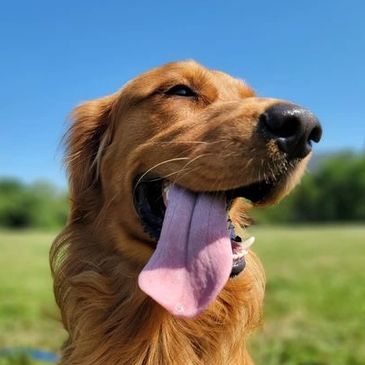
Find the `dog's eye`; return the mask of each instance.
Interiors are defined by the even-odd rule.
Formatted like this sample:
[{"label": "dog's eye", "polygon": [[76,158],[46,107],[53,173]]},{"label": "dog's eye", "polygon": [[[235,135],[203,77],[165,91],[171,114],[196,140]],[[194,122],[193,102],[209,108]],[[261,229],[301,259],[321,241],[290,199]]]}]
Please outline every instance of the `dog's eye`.
[{"label": "dog's eye", "polygon": [[180,84],[172,87],[165,92],[166,95],[172,95],[186,97],[195,97],[198,95],[192,89],[187,86]]}]

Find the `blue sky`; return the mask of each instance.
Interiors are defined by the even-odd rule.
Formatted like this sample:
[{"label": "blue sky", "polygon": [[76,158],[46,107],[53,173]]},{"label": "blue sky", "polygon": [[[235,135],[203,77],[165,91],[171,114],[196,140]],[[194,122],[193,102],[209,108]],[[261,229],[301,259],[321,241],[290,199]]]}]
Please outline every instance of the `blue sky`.
[{"label": "blue sky", "polygon": [[58,143],[67,126],[66,118],[72,107],[84,100],[105,95],[119,88],[127,81],[146,69],[169,61],[192,58],[209,67],[219,69],[246,80],[261,95],[292,100],[313,110],[320,118],[324,127],[324,138],[317,151],[344,149],[365,150],[365,24],[363,18],[365,11],[365,1],[308,0],[304,1],[150,1],[33,1],[2,2],[0,10],[0,176],[15,176],[28,183],[43,178],[64,187],[65,180],[62,164],[62,149]]}]

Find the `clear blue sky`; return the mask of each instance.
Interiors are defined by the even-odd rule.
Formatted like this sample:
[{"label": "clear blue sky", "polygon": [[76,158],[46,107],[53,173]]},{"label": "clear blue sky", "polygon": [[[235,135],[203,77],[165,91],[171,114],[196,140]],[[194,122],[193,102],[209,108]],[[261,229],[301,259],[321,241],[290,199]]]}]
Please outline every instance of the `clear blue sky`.
[{"label": "clear blue sky", "polygon": [[73,106],[84,100],[101,96],[113,92],[134,76],[151,67],[173,60],[192,58],[209,67],[220,69],[249,82],[260,95],[289,99],[308,107],[320,117],[324,127],[324,137],[318,151],[327,151],[352,148],[359,151],[365,149],[365,2],[360,0],[254,1],[171,1],[14,1],[1,2],[0,15],[0,176],[13,176],[29,182],[39,179],[47,179],[61,186],[66,184],[61,164],[62,150],[59,146],[60,139],[67,126],[66,117]]}]

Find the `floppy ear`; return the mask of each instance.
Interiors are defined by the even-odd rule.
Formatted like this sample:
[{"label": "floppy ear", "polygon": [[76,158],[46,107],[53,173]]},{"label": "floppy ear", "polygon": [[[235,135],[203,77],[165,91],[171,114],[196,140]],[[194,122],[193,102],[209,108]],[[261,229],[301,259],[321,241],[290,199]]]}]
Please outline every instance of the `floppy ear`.
[{"label": "floppy ear", "polygon": [[71,222],[80,221],[84,221],[94,209],[95,205],[99,204],[98,197],[95,193],[100,187],[98,172],[101,158],[106,148],[111,143],[112,131],[111,114],[116,96],[112,95],[99,99],[86,102],[76,107],[71,116],[73,122],[66,136],[66,161],[69,178],[71,205]]}]

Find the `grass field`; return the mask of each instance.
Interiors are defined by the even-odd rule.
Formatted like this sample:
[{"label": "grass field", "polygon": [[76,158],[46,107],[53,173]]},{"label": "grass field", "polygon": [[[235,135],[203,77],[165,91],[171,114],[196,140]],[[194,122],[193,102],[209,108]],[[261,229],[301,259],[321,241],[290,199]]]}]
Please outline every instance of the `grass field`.
[{"label": "grass field", "polygon": [[[365,226],[313,227],[272,228],[254,227],[249,229],[256,237],[255,250],[260,256],[264,264],[268,279],[265,308],[265,319],[263,328],[254,335],[251,341],[252,352],[258,365],[365,365]],[[0,348],[15,347],[32,347],[54,350],[58,349],[65,335],[57,321],[57,311],[53,302],[51,283],[48,267],[48,250],[54,234],[29,231],[23,232],[0,232]],[[0,356],[0,365],[16,364],[27,365],[42,364],[29,361],[24,358],[11,359]]]}]

